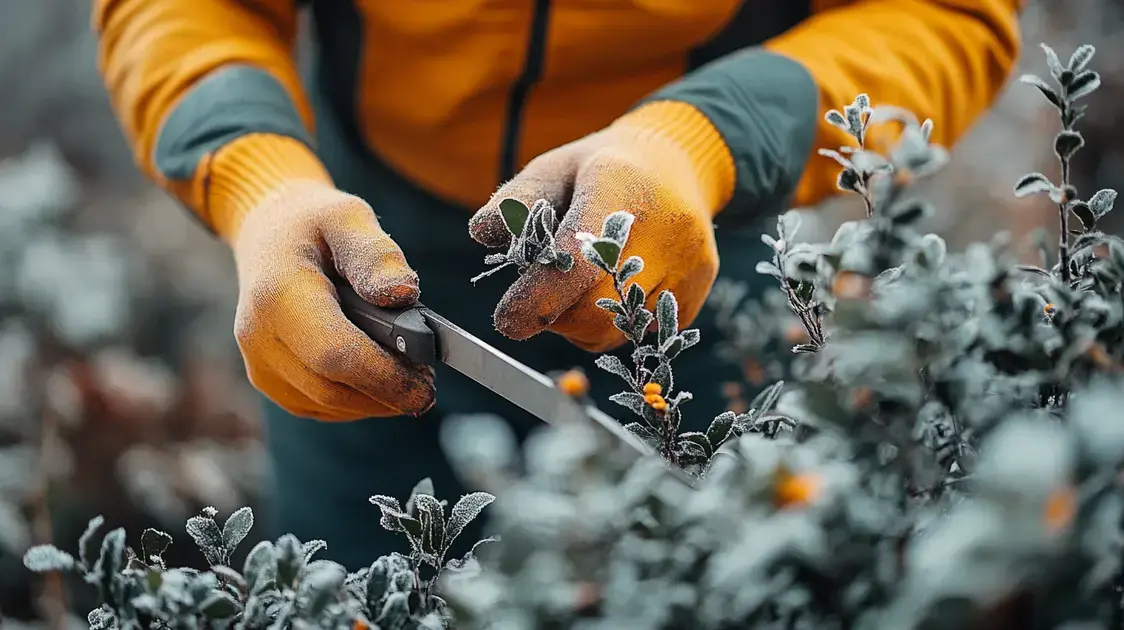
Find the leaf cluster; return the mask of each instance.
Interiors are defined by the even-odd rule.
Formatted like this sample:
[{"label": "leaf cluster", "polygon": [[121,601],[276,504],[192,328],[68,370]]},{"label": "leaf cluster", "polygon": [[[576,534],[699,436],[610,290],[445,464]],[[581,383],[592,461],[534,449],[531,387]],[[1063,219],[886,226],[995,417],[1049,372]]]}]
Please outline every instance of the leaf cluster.
[{"label": "leaf cluster", "polygon": [[24,565],[34,572],[72,572],[97,589],[100,606],[89,613],[88,622],[93,630],[168,629],[295,630],[328,629],[351,630],[437,630],[448,626],[450,619],[446,602],[433,591],[444,571],[469,575],[478,568],[473,553],[445,561],[449,546],[495,497],[482,491],[463,496],[446,517],[443,503],[434,497],[432,482],[425,478],[415,487],[404,510],[394,498],[380,495],[370,498],[382,511],[381,526],[407,535],[411,553],[385,555],[357,572],[349,572],[338,563],[313,557],[327,546],[321,539],[303,542],[290,534],[256,544],[248,553],[240,570],[231,566],[232,554],[248,535],[255,521],[250,508],[240,508],[219,525],[216,509],[209,507],[187,521],[186,530],[206,560],[209,569],[169,568],[162,557],[174,538],[167,533],[149,528],[141,534],[139,551],[127,545],[124,528],[112,529],[98,544],[97,535],[105,520],[99,516],[90,521],[75,556],[52,545],[33,546],[24,556]]}]

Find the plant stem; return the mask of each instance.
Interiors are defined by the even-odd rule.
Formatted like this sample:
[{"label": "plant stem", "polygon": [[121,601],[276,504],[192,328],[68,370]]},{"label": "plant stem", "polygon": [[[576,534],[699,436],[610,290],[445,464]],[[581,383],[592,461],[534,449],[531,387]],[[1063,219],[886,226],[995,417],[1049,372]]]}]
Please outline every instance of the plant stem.
[{"label": "plant stem", "polygon": [[[1070,281],[1070,273],[1069,264],[1070,260],[1069,243],[1069,227],[1068,206],[1069,200],[1063,198],[1058,207],[1060,224],[1059,245],[1060,274],[1062,281],[1068,285]],[[1068,159],[1064,158],[1061,161],[1062,182],[1063,190],[1068,189],[1070,176],[1070,165]]]}]

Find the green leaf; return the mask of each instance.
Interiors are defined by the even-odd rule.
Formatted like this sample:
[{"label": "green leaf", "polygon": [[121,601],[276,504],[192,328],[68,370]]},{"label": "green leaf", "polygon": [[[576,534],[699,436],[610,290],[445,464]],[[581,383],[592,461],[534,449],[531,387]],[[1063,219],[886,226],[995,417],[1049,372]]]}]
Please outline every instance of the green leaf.
[{"label": "green leaf", "polygon": [[591,246],[599,255],[609,269],[615,271],[621,254],[621,246],[617,243],[611,240],[605,239],[597,239],[592,242]]},{"label": "green leaf", "polygon": [[1069,205],[1069,209],[1079,220],[1086,231],[1092,230],[1096,225],[1096,217],[1088,204],[1078,201]]},{"label": "green leaf", "polygon": [[242,608],[240,603],[227,593],[220,591],[214,591],[200,606],[200,611],[207,619],[227,619],[233,617],[241,612]]},{"label": "green leaf", "polygon": [[529,208],[520,201],[513,198],[508,198],[501,201],[499,205],[501,215],[508,230],[513,236],[520,236],[523,232],[530,214]]}]

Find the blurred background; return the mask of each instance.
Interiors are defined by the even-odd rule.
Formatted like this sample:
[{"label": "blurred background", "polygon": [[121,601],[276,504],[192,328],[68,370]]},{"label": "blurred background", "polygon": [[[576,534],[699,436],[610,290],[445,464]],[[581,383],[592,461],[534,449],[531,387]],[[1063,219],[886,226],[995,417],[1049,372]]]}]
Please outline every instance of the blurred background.
[{"label": "blurred background", "polygon": [[[90,0],[0,0],[0,83],[8,94],[0,104],[0,629],[85,627],[66,610],[89,610],[85,601],[63,598],[60,583],[36,580],[22,567],[21,556],[28,545],[53,540],[70,549],[90,517],[103,513],[108,527],[125,526],[133,537],[148,525],[163,528],[176,537],[168,562],[198,566],[200,559],[184,533],[183,520],[210,504],[225,514],[242,505],[258,506],[266,465],[258,439],[258,404],[246,381],[231,331],[236,290],[230,255],[179,206],[139,177],[112,116],[96,68],[96,45],[89,26]],[[952,250],[1007,229],[1033,261],[1032,235],[1042,227],[1055,239],[1055,209],[1036,200],[1015,201],[1009,192],[1018,176],[1033,169],[1055,174],[1051,139],[1057,128],[1055,115],[1031,87],[1013,84],[994,110],[954,152],[953,162],[928,187],[940,210],[930,229],[948,238]],[[1124,8],[1119,0],[1031,0],[1024,18],[1025,48],[1021,71],[1046,72],[1038,42],[1049,42],[1065,60],[1079,43],[1098,46],[1094,65],[1105,85],[1090,98],[1088,116],[1080,126],[1088,142],[1075,163],[1075,182],[1083,195],[1118,184],[1124,170],[1115,105],[1124,90],[1124,39],[1116,37]],[[850,203],[838,203],[812,214],[810,237],[829,236],[838,222],[862,213]]]}]

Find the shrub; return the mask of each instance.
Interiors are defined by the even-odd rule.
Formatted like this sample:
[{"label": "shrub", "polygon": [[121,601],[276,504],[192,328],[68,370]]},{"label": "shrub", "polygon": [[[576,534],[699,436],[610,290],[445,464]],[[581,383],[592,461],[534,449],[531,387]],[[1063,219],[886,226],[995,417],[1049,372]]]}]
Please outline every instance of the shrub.
[{"label": "shrub", "polygon": [[[640,419],[628,426],[663,456],[637,459],[631,449],[590,425],[572,424],[541,431],[519,448],[506,422],[484,414],[449,422],[442,439],[456,466],[470,483],[499,495],[489,515],[502,540],[468,561],[448,563],[442,554],[452,533],[430,487],[423,485],[404,509],[389,497],[374,497],[385,527],[407,535],[411,554],[381,558],[368,570],[350,576],[333,564],[309,562],[306,548],[289,536],[250,554],[264,560],[238,574],[223,565],[230,549],[224,530],[239,532],[248,512],[239,512],[221,529],[208,512],[189,525],[212,567],[208,572],[164,568],[158,561],[161,535],[145,532],[140,561],[124,547],[124,532],[111,531],[94,566],[89,552],[74,558],[50,547],[35,548],[25,559],[30,568],[76,570],[100,588],[105,605],[90,617],[125,624],[142,604],[178,602],[159,613],[167,627],[198,627],[213,598],[225,605],[225,624],[240,627],[347,627],[350,622],[388,627],[640,629],[811,628],[819,629],[1120,628],[1124,622],[1120,560],[1124,503],[1119,472],[1124,461],[1121,362],[1124,351],[1124,241],[1096,230],[1096,221],[1111,210],[1116,193],[1105,189],[1083,201],[1068,180],[1069,161],[1081,144],[1079,99],[1096,89],[1098,76],[1087,68],[1094,50],[1082,46],[1065,65],[1044,46],[1055,87],[1037,77],[1026,77],[1057,109],[1063,125],[1055,142],[1062,180],[1031,173],[1016,184],[1015,194],[1045,193],[1059,208],[1058,252],[1044,252],[1041,266],[1017,265],[1002,236],[951,256],[940,238],[917,229],[931,207],[907,194],[909,184],[938,170],[948,154],[929,142],[932,123],[895,108],[873,108],[865,95],[826,119],[852,135],[856,145],[822,153],[842,165],[838,187],[862,197],[868,217],[842,225],[829,244],[797,244],[798,216],[782,215],[775,236],[762,236],[775,254],[757,270],[777,280],[776,293],[738,312],[736,291],[725,286],[724,322],[775,333],[795,354],[790,380],[770,386],[742,413],[721,414],[704,433],[679,433],[679,419],[690,394],[674,391],[672,360],[699,340],[697,331],[680,331],[674,296],[662,293],[652,314],[630,280],[644,261],[621,257],[632,219],[626,212],[609,216],[600,235],[581,234],[583,258],[614,277],[620,299],[600,302],[633,345],[632,365],[603,357],[598,365],[623,379],[627,389],[613,398]],[[531,209],[507,203],[508,228],[537,254],[489,258],[490,263],[567,265],[547,239],[523,234],[556,215],[541,202]],[[872,124],[899,125],[897,145],[883,156],[865,145]],[[654,492],[666,466],[665,459],[693,473],[696,486]],[[272,572],[264,617],[250,616],[262,565]],[[476,514],[493,495],[473,494],[450,514]],[[654,344],[645,334],[653,320],[658,328]]]}]

